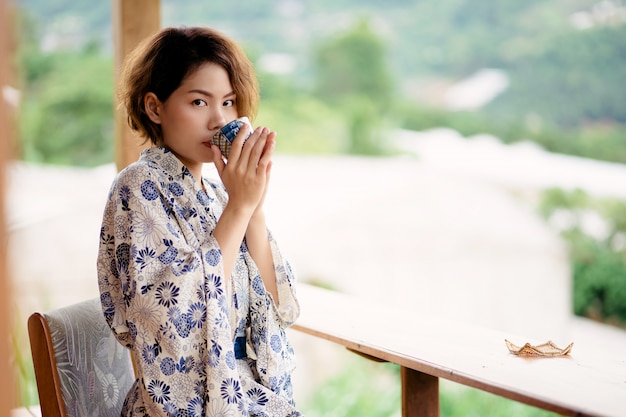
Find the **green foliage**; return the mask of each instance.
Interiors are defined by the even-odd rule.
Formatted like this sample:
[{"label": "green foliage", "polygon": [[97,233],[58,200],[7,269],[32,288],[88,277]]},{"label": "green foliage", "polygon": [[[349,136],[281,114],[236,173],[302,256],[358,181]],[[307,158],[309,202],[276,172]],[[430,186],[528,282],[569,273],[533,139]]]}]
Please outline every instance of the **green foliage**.
[{"label": "green foliage", "polygon": [[405,129],[420,131],[444,126],[458,131],[465,136],[491,131],[488,124],[489,120],[480,113],[467,111],[450,112],[430,106],[419,105],[406,101],[396,103],[395,112],[396,120],[399,126]]},{"label": "green foliage", "polygon": [[441,417],[477,417],[500,416],[533,417],[557,417],[557,414],[491,394],[486,392],[455,384],[450,382],[442,381],[441,386],[440,413]]},{"label": "green foliage", "polygon": [[294,88],[294,83],[274,74],[258,72],[262,103],[255,124],[266,125],[277,132],[277,152],[292,154],[335,154],[344,152],[348,145],[347,131],[341,114],[337,113],[330,105]]},{"label": "green foliage", "polygon": [[[14,321],[11,333],[12,357],[10,358],[15,374],[12,376],[16,382],[17,386],[15,390],[19,397],[18,405],[29,406],[39,403],[38,392],[34,372],[30,349],[23,346],[28,346],[28,336],[26,333],[26,328],[25,323]],[[23,315],[15,313],[14,318],[21,318]]]},{"label": "green foliage", "polygon": [[276,148],[277,152],[291,154],[335,154],[344,152],[347,148],[348,138],[344,120],[328,106],[321,102],[304,95],[291,96],[289,100],[279,99],[269,99],[264,101],[256,121],[259,124],[268,126],[277,132],[277,143]]},{"label": "green foliage", "polygon": [[510,120],[514,114],[535,113],[554,124],[566,128],[587,126],[591,122],[626,124],[626,95],[622,89],[615,86],[621,85],[626,77],[626,49],[623,44],[615,41],[626,37],[626,25],[619,25],[581,31],[572,31],[556,35],[545,42],[540,50],[529,53],[507,64],[507,69],[511,75],[511,84],[509,90],[491,103],[486,109],[490,114]]},{"label": "green foliage", "polygon": [[24,81],[19,123],[22,158],[26,160],[54,164],[93,166],[109,162],[113,160],[113,71],[111,58],[103,55],[96,43],[87,43],[78,50],[66,50],[60,49],[46,54],[40,50],[37,40],[30,32],[30,28],[36,27],[36,22],[24,16],[21,25],[21,33],[25,33],[19,56],[21,71]]},{"label": "green foliage", "polygon": [[385,47],[380,37],[371,28],[367,19],[362,18],[348,31],[321,43],[315,54],[316,94],[321,100],[330,102],[344,116],[348,127],[350,139],[348,152],[357,154],[378,155],[383,148],[381,126],[389,108],[393,91],[393,85],[390,72],[385,55]]},{"label": "green foliage", "polygon": [[396,104],[394,109],[396,123],[403,128],[413,130],[425,130],[441,127],[446,127],[456,130],[466,137],[487,132],[507,143],[512,143],[527,140],[538,144],[548,151],[558,153],[613,162],[626,163],[626,124],[611,123],[603,124],[590,124],[577,128],[563,128],[547,121],[535,114],[531,114],[526,117],[516,117],[501,118],[490,115],[486,110],[450,112],[439,108],[404,101]]},{"label": "green foliage", "polygon": [[[324,383],[322,387],[301,407],[304,414],[311,417],[355,417],[359,416],[378,417],[399,417],[401,413],[400,369],[397,365],[385,363],[377,363],[352,355],[341,369],[337,370],[336,374]],[[556,414],[510,400],[491,394],[447,381],[441,379],[440,388],[440,416],[445,417],[464,417],[505,416],[528,417],[556,417]]]},{"label": "green foliage", "polygon": [[355,95],[343,100],[341,107],[347,114],[347,121],[350,134],[350,142],[349,153],[365,155],[377,155],[381,154],[384,148],[382,132],[381,131],[382,117],[373,101],[366,96]]},{"label": "green foliage", "polygon": [[320,45],[315,54],[315,70],[317,82],[316,94],[323,99],[333,101],[356,95],[361,98],[370,97],[378,109],[385,109],[389,104],[392,92],[392,83],[391,76],[385,57],[385,47],[380,36],[374,33],[367,19],[361,19],[347,32],[333,37]]},{"label": "green foliage", "polygon": [[564,235],[571,241],[574,263],[574,310],[577,315],[585,316],[604,321],[626,324],[626,258],[623,253],[616,252],[604,242],[599,242],[586,236],[581,236],[574,233]]},{"label": "green foliage", "polygon": [[396,366],[387,364],[379,364],[355,357],[350,357],[349,361],[318,389],[309,401],[301,406],[303,414],[310,417],[337,417],[368,416],[372,417],[399,416],[401,401],[399,383],[399,371]]},{"label": "green foliage", "polygon": [[[562,234],[570,246],[571,258],[574,281],[573,296],[575,314],[626,326],[626,202],[615,199],[593,198],[581,190],[565,191],[557,189],[550,189],[543,194],[540,209],[541,215],[552,221],[559,217],[568,219],[567,225],[561,227]],[[585,219],[592,215],[599,215],[607,230],[603,233],[598,233],[585,225]]]},{"label": "green foliage", "polygon": [[[294,76],[270,79],[264,93],[274,101],[292,99],[285,89],[296,91],[300,97],[310,93],[310,83],[318,104],[305,100],[307,109],[330,108],[344,121],[332,148],[341,152],[379,154],[385,148],[383,133],[392,120],[403,120],[405,128],[448,126],[465,134],[490,133],[507,142],[532,139],[551,151],[626,163],[626,96],[619,87],[626,77],[625,24],[612,24],[577,31],[567,20],[572,13],[591,9],[596,1],[556,2],[501,0],[422,2],[399,0],[385,2],[323,1],[269,7],[266,0],[252,1],[235,15],[228,3],[206,5],[168,0],[163,2],[164,24],[202,24],[217,27],[234,36],[259,56],[266,52],[290,53],[300,64]],[[24,157],[30,160],[91,165],[112,159],[110,96],[105,91],[112,75],[108,56],[100,56],[101,64],[81,62],[97,56],[85,46],[63,51],[42,52],[38,45],[52,32],[71,37],[73,42],[97,38],[110,51],[110,5],[83,2],[24,0],[17,2],[35,16],[22,22],[20,50],[26,85],[23,113]],[[414,80],[453,80],[462,78],[484,67],[502,68],[510,76],[510,88],[481,111],[452,113],[413,102],[414,109],[398,103],[412,96],[394,89]],[[317,124],[332,135],[328,122],[306,116],[304,132]],[[313,144],[312,152],[321,152],[319,140],[298,141]],[[59,86],[76,86],[75,90],[59,93]],[[94,83],[78,75],[88,73]],[[68,151],[70,145],[82,150]]]}]

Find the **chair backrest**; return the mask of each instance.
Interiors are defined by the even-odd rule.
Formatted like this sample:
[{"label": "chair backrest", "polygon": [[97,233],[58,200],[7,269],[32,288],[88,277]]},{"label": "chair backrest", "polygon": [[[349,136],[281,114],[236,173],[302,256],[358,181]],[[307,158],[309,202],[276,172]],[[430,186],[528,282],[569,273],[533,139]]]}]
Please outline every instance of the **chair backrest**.
[{"label": "chair backrest", "polygon": [[135,379],[129,350],[118,343],[105,321],[99,299],[95,298],[45,313],[33,313],[28,320],[28,326],[31,349],[40,402],[42,417],[85,417],[90,416],[119,417],[125,397]]}]

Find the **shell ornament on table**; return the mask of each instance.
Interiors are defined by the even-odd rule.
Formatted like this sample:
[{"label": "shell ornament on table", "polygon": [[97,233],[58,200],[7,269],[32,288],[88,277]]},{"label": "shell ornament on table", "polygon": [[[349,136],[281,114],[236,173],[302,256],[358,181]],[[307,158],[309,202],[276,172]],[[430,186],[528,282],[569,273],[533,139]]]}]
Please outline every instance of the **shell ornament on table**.
[{"label": "shell ornament on table", "polygon": [[526,343],[521,347],[516,345],[505,339],[505,342],[510,352],[516,355],[523,356],[531,356],[552,357],[565,356],[569,354],[573,346],[573,342],[564,348],[557,347],[552,341],[537,345],[531,345],[530,343]]}]

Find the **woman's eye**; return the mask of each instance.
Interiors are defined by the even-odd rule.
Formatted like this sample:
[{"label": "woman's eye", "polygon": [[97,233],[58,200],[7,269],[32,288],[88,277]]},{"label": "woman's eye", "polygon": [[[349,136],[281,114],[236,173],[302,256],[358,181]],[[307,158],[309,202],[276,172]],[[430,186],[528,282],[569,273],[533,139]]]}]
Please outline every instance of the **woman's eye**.
[{"label": "woman's eye", "polygon": [[207,105],[205,101],[201,99],[197,99],[192,102],[195,106],[200,106],[202,107]]},{"label": "woman's eye", "polygon": [[226,100],[223,104],[224,107],[230,107],[234,106],[235,102],[235,101],[231,99],[232,100]]}]

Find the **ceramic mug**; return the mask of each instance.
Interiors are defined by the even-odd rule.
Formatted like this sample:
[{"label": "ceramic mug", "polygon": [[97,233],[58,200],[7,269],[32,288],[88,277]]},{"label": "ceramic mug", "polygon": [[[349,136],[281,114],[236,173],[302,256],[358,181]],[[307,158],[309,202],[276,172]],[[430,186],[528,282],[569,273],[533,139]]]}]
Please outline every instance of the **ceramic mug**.
[{"label": "ceramic mug", "polygon": [[219,130],[214,136],[210,142],[218,146],[222,154],[226,158],[228,158],[230,153],[232,143],[244,124],[249,126],[248,136],[244,139],[244,143],[254,130],[248,118],[244,116],[234,120],[228,123]]}]

